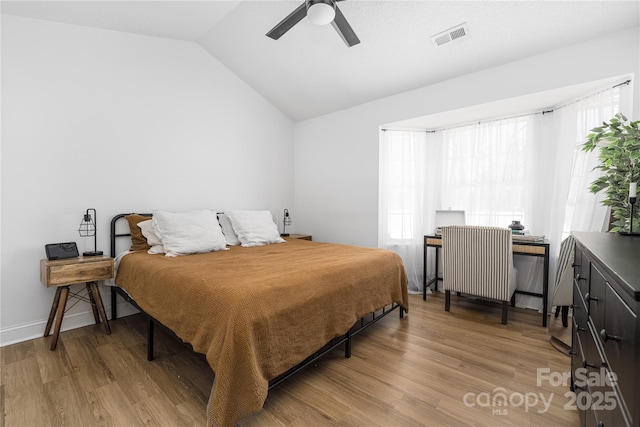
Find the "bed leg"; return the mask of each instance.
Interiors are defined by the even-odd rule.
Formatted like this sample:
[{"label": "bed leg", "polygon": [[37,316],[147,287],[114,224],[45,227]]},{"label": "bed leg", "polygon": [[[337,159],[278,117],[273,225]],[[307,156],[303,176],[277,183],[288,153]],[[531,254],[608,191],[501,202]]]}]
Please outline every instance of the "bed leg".
[{"label": "bed leg", "polygon": [[149,317],[148,328],[147,342],[148,346],[147,351],[147,357],[148,361],[152,361],[154,358],[154,324],[153,319]]},{"label": "bed leg", "polygon": [[117,294],[114,287],[111,287],[110,291],[111,293],[111,320],[115,320],[117,318],[117,314],[116,301]]},{"label": "bed leg", "polygon": [[404,308],[401,306],[399,306],[399,318],[403,319],[404,317]]},{"label": "bed leg", "polygon": [[351,343],[352,339],[351,331],[348,331],[346,335],[345,348],[345,358],[350,358],[351,356]]}]

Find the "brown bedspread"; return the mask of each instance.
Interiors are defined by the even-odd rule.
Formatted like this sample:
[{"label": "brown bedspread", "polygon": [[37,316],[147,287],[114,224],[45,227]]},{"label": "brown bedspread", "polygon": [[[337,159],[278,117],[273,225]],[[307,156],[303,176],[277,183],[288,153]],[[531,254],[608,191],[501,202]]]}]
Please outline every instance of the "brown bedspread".
[{"label": "brown bedspread", "polygon": [[336,336],[343,335],[361,316],[394,302],[408,309],[408,301],[405,271],[400,257],[391,251],[292,239],[284,243],[250,248],[232,247],[227,251],[170,258],[138,252],[128,254],[121,260],[115,283],[126,290],[145,311],[173,331],[197,351],[204,354],[215,375],[214,383],[207,410],[208,426],[229,426],[262,407],[267,395],[269,381],[296,365]]}]

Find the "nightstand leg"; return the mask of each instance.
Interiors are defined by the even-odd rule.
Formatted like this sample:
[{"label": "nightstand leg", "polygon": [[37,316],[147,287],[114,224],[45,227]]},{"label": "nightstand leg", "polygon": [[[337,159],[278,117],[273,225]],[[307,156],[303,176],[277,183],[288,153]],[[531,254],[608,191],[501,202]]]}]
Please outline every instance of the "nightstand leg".
[{"label": "nightstand leg", "polygon": [[89,282],[88,284],[91,286],[93,298],[95,299],[96,305],[101,317],[102,317],[104,328],[107,335],[111,334],[110,326],[106,314],[100,292],[98,286],[96,282]]},{"label": "nightstand leg", "polygon": [[44,333],[44,337],[46,337],[50,335],[51,329],[53,325],[53,321],[55,317],[59,302],[60,298],[61,288],[58,287],[55,294],[50,313],[45,329]]},{"label": "nightstand leg", "polygon": [[67,299],[69,294],[69,286],[63,286],[58,288],[60,291],[55,324],[54,333],[51,345],[51,349],[52,351],[56,349],[58,339],[61,325],[65,310],[66,306]]},{"label": "nightstand leg", "polygon": [[92,288],[89,283],[86,283],[86,287],[90,301],[94,317],[96,324],[100,324],[100,319],[95,299],[93,293]]}]

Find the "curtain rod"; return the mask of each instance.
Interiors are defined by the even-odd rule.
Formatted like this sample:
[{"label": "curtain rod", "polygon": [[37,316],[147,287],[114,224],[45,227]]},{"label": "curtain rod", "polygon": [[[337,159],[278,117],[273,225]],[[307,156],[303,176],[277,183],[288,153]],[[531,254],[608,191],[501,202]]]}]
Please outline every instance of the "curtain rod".
[{"label": "curtain rod", "polygon": [[523,117],[532,116],[538,114],[542,114],[542,115],[554,112],[555,110],[560,109],[602,93],[607,90],[613,89],[623,85],[628,85],[631,83],[631,79],[627,79],[627,80],[610,87],[590,94],[586,96],[567,103],[553,109],[540,111],[512,116],[503,117],[482,121],[475,121],[450,127],[440,128],[430,130],[422,129],[402,129],[384,128],[380,130],[385,131],[390,130],[418,132],[434,133],[446,130],[455,129],[472,125],[473,124],[490,123],[496,121],[513,119]]},{"label": "curtain rod", "polygon": [[631,80],[632,79],[629,79],[625,81],[613,86],[612,88],[615,88],[621,86],[625,84],[630,84]]},{"label": "curtain rod", "polygon": [[555,109],[560,109],[584,100],[589,98],[600,94],[607,90],[613,89],[619,87],[623,85],[629,85],[631,81],[631,79],[629,79],[625,81],[617,84],[609,88],[604,89],[575,100],[569,102],[553,109],[545,111],[542,112],[542,114],[554,112]]},{"label": "curtain rod", "polygon": [[435,133],[435,131],[431,130],[420,129],[410,128],[383,128],[379,129],[383,132],[390,131],[395,131],[414,132]]}]

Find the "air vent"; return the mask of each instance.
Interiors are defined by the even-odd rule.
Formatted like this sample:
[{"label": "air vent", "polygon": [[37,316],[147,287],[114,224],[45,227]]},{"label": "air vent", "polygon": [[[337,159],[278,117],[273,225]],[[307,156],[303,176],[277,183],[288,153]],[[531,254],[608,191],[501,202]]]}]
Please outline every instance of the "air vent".
[{"label": "air vent", "polygon": [[431,39],[435,46],[438,47],[448,43],[459,39],[468,36],[468,27],[466,23],[464,23],[432,36]]}]

